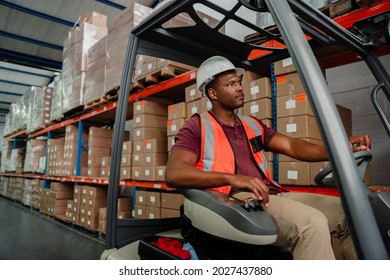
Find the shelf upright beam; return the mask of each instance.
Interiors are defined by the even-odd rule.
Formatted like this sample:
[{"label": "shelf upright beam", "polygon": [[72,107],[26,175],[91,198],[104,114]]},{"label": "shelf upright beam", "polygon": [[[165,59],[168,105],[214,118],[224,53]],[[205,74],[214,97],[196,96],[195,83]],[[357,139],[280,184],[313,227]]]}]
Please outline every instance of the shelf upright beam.
[{"label": "shelf upright beam", "polygon": [[[83,143],[82,144],[83,126],[83,121],[79,121],[78,124],[78,130],[77,143],[76,162],[76,170],[75,176],[80,176],[81,164],[81,160],[82,154],[81,156],[82,151],[82,147]],[[77,186],[77,183],[76,184]]]}]

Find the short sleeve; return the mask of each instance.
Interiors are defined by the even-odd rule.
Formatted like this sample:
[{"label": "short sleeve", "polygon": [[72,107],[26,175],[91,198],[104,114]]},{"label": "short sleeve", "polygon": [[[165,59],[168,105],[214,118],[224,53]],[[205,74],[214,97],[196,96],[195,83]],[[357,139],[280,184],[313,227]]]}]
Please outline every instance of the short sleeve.
[{"label": "short sleeve", "polygon": [[186,121],[185,123],[175,136],[175,143],[170,150],[179,149],[184,149],[189,151],[193,153],[199,158],[200,152],[200,146],[201,138],[200,127],[200,123],[199,117],[194,116]]}]

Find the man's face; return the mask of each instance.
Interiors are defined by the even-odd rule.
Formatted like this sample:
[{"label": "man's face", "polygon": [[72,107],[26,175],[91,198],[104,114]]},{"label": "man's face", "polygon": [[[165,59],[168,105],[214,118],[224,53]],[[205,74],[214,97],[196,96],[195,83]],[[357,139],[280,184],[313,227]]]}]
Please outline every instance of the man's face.
[{"label": "man's face", "polygon": [[244,104],[244,96],[243,89],[241,85],[241,79],[236,75],[235,71],[229,71],[218,76],[216,83],[215,94],[217,104],[218,103],[223,107],[227,109],[236,109],[242,107]]}]

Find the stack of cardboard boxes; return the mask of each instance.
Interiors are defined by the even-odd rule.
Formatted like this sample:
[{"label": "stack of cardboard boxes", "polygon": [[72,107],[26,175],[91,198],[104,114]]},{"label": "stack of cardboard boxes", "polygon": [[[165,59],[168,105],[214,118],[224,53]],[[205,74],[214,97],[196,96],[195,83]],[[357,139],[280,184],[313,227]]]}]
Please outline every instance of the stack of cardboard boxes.
[{"label": "stack of cardboard boxes", "polygon": [[[315,144],[322,144],[321,136],[311,107],[307,95],[290,57],[289,58],[275,63],[275,71],[277,86],[277,111],[278,131],[291,137],[302,139]],[[302,162],[280,154],[279,161],[279,183],[287,185],[314,185],[314,178],[318,172],[326,166],[328,162],[318,162],[314,163]],[[341,106],[337,106],[339,110],[343,112],[344,119],[344,123],[351,125],[351,117],[350,110]]]},{"label": "stack of cardboard boxes", "polygon": [[42,194],[43,186],[43,180],[39,179],[33,179],[31,182],[32,191],[31,194],[31,207],[35,208],[36,209],[40,209],[41,207]]},{"label": "stack of cardboard boxes", "polygon": [[111,154],[112,141],[113,137],[113,130],[99,127],[90,127],[88,135],[88,166],[87,177],[100,177],[102,174],[102,166],[103,158],[106,165],[107,158],[110,158]]},{"label": "stack of cardboard boxes", "polygon": [[107,16],[94,12],[90,12],[80,17],[79,26],[74,27],[68,34],[68,36],[64,42],[63,61],[62,75],[64,84],[64,91],[68,99],[67,106],[63,108],[64,113],[76,108],[84,104],[84,98],[86,87],[86,76],[87,66],[88,50],[101,39],[107,35]]},{"label": "stack of cardboard boxes", "polygon": [[64,157],[64,148],[65,140],[64,138],[60,138],[56,139],[52,138],[47,140],[48,151],[47,156],[48,157],[46,170],[46,174],[52,176],[59,176],[63,175]]},{"label": "stack of cardboard boxes", "polygon": [[176,193],[163,192],[148,190],[137,190],[136,194],[136,198],[135,213],[133,217],[141,219],[150,219],[165,218],[176,217],[180,216],[179,209],[183,201],[183,195]]},{"label": "stack of cardboard boxes", "polygon": [[73,190],[72,185],[67,184],[59,182],[53,182],[50,184],[50,188],[46,189],[42,189],[43,194],[42,196],[41,211],[49,215],[58,217],[59,218],[64,218],[67,206],[67,201],[73,197]]},{"label": "stack of cardboard boxes", "polygon": [[132,167],[132,179],[136,180],[155,181],[156,179],[156,166],[166,165],[167,157],[166,131],[167,129],[167,106],[159,103],[145,100],[134,103],[134,116],[133,121],[134,133]]},{"label": "stack of cardboard boxes", "polygon": [[[68,125],[65,132],[64,149],[64,165],[62,171],[62,176],[76,176],[76,163],[77,159],[78,139],[78,132],[79,128],[75,125]],[[87,151],[81,150],[80,155],[80,172],[79,176],[87,176],[87,170],[88,156]],[[88,135],[87,131],[83,130],[82,132],[81,141],[84,143],[88,139]],[[89,145],[85,144],[84,146],[87,150],[88,146]]]},{"label": "stack of cardboard boxes", "polygon": [[[120,219],[128,219],[132,218],[132,197],[120,197],[118,198],[117,211],[117,218]],[[99,207],[98,225],[98,229],[97,229],[99,232],[106,233],[107,215],[107,207],[101,207],[100,209]]]},{"label": "stack of cardboard boxes", "polygon": [[106,207],[107,205],[107,186],[101,186],[98,187],[94,186],[82,186],[81,191],[79,211],[79,225],[91,230],[97,230],[99,226],[99,208]]}]

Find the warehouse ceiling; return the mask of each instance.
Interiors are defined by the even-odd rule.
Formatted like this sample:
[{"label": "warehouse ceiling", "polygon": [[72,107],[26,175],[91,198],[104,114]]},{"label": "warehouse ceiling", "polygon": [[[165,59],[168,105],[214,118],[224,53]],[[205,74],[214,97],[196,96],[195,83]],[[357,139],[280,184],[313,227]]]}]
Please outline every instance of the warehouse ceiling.
[{"label": "warehouse ceiling", "polygon": [[60,0],[0,0],[0,125],[4,123],[4,117],[9,111],[11,104],[16,101],[32,86],[42,87],[48,85],[57,73],[61,72],[63,45],[65,39],[72,27],[76,25],[80,16],[88,12],[93,11],[106,15],[108,20],[112,18],[119,12],[135,2],[150,7],[155,7],[161,0]]}]

